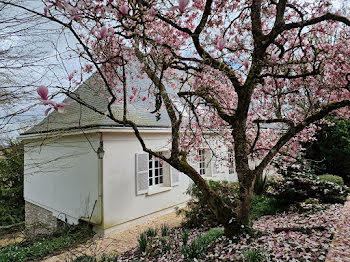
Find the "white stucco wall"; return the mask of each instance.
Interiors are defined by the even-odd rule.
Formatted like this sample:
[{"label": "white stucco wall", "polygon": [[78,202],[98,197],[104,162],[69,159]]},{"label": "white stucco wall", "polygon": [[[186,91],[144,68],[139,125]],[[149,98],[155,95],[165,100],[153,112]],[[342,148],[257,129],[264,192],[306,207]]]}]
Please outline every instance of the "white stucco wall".
[{"label": "white stucco wall", "polygon": [[[180,185],[172,188],[171,190],[152,195],[145,194],[143,195],[136,195],[135,182],[136,184],[135,167],[135,153],[143,153],[142,148],[140,144],[132,133],[128,134],[104,133],[103,135],[105,155],[104,158],[104,219],[105,223],[104,227],[107,228],[129,221],[178,204],[189,199],[189,197],[183,193],[187,188],[190,182],[187,176],[180,174]],[[143,136],[147,146],[158,151],[166,151],[169,147],[168,142],[170,134],[154,133],[156,134],[144,134]]]},{"label": "white stucco wall", "polygon": [[[97,156],[92,147],[96,150],[99,145],[99,138],[97,134],[84,136],[83,135],[55,137],[53,138],[46,137],[36,141],[32,141],[25,139],[24,172],[25,176],[24,183],[24,196],[25,200],[52,211],[54,216],[62,220],[66,220],[70,223],[77,223],[77,219],[90,216],[93,206],[98,195],[98,163]],[[92,221],[98,219],[96,209]]]},{"label": "white stucco wall", "polygon": [[[192,181],[184,174],[180,174],[180,182],[179,186],[172,187],[171,190],[151,195],[150,194],[136,195],[135,182],[136,184],[135,167],[135,153],[143,153],[142,148],[134,134],[103,133],[103,137],[105,154],[103,162],[104,178],[103,184],[104,188],[104,228],[109,228],[123,223],[181,203],[189,200],[189,196],[184,193]],[[143,134],[143,138],[147,146],[156,151],[165,151],[169,149],[170,134],[157,133],[151,134]],[[220,165],[220,173],[209,179],[236,181],[236,175],[228,175],[228,166]],[[222,155],[227,155],[227,148],[223,147],[220,151]],[[196,163],[191,163],[195,167]]]},{"label": "white stucco wall", "polygon": [[[39,140],[25,140],[25,171],[24,194],[25,200],[42,207],[53,212],[53,215],[63,220],[67,219],[68,223],[76,223],[79,218],[90,216],[98,196],[98,160],[95,150],[99,147],[100,133],[93,133],[85,135],[69,135],[51,138],[43,138]],[[192,181],[186,175],[180,174],[180,182],[178,186],[173,187],[169,190],[155,194],[150,189],[149,194],[137,195],[136,190],[135,159],[135,153],[143,153],[142,147],[133,132],[117,131],[103,133],[103,140],[105,153],[103,161],[103,186],[104,228],[106,229],[139,218],[185,202],[191,198],[184,193]],[[169,151],[170,134],[163,131],[149,131],[142,134],[147,146],[156,151]],[[228,174],[227,162],[219,161],[218,173],[211,177],[205,179],[237,181],[236,175]],[[217,149],[217,155],[223,159],[227,159],[227,148],[223,146],[219,147],[218,141],[214,141],[211,147]],[[98,201],[93,213],[91,222],[98,223],[100,216],[100,207]],[[197,162],[192,159],[192,166],[196,168]]]}]

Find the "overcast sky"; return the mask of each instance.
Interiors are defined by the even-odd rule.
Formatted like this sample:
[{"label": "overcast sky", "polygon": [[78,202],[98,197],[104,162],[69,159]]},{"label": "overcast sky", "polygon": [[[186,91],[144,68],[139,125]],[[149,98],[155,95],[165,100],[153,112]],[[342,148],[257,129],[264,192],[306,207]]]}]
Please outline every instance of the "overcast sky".
[{"label": "overcast sky", "polygon": [[[56,86],[65,86],[69,85],[68,76],[74,69],[79,69],[79,63],[74,54],[69,48],[75,46],[76,40],[69,33],[62,31],[61,27],[42,18],[36,20],[19,10],[14,8],[6,8],[0,11],[0,51],[11,50],[11,54],[15,56],[23,56],[27,58],[23,60],[19,59],[6,64],[15,67],[10,70],[1,67],[5,65],[0,56],[0,84],[2,89],[3,82],[2,75],[8,76],[20,86],[25,86],[18,90],[27,92],[18,105],[7,107],[0,106],[0,117],[16,110],[20,110],[38,102],[35,90],[39,85]],[[0,120],[0,140],[10,134],[14,136],[18,135],[19,131],[11,132],[19,128],[22,131],[43,118],[45,107],[36,107],[8,121]],[[41,12],[43,11],[43,5],[41,0],[26,0],[22,2],[28,7]],[[332,2],[335,8],[344,7],[342,11],[348,10],[350,1],[342,0],[333,0]],[[13,23],[1,23],[4,19],[8,21],[8,18],[13,18]],[[59,100],[65,98],[62,96],[57,98]]]}]

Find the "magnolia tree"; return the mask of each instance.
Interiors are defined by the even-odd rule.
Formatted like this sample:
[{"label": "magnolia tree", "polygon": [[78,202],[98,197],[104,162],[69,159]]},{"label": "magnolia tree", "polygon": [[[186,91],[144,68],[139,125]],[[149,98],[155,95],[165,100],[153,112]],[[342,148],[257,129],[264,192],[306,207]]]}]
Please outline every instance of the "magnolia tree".
[{"label": "magnolia tree", "polygon": [[[219,222],[225,226],[226,234],[231,235],[244,225],[248,225],[255,178],[263,173],[274,158],[283,156],[292,160],[301,149],[299,142],[311,139],[315,128],[313,124],[331,113],[339,117],[349,118],[348,108],[350,104],[350,61],[349,16],[336,11],[329,0],[314,1],[294,0],[238,0],[234,1],[218,0],[128,0],[46,0],[42,12],[33,10],[14,2],[13,5],[44,17],[67,28],[78,40],[76,51],[87,62],[81,67],[84,72],[97,71],[110,102],[106,114],[117,123],[131,126],[145,151],[162,159],[191,178],[203,193]],[[209,187],[207,183],[189,163],[187,153],[205,143],[208,134],[215,134],[222,137],[226,144],[233,149],[240,188],[240,207],[228,207]],[[154,113],[160,114],[160,109],[164,108],[170,118],[172,135],[170,156],[161,155],[146,146],[136,124],[127,118],[128,105],[142,99],[154,104]],[[146,78],[153,82],[147,95],[142,95],[138,87],[131,84],[135,78]],[[44,104],[61,111],[66,105],[52,102],[44,87],[39,92]],[[97,112],[104,114],[67,90],[62,90],[71,98]],[[122,103],[124,107],[123,118],[117,118],[113,113],[114,103]],[[73,73],[69,80],[79,84],[78,75]],[[254,168],[249,165],[251,159],[260,161]],[[140,72],[127,69],[133,67],[139,68]]]}]

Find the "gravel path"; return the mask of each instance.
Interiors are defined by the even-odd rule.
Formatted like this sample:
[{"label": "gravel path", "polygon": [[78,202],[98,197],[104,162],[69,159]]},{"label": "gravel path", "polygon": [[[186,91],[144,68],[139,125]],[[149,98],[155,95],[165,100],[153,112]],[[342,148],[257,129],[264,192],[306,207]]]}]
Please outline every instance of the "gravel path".
[{"label": "gravel path", "polygon": [[132,248],[136,247],[138,243],[137,241],[139,234],[151,227],[153,228],[155,227],[159,228],[161,225],[166,224],[170,227],[174,227],[179,226],[182,220],[182,216],[177,216],[175,212],[173,212],[148,221],[140,225],[131,228],[125,231],[121,232],[102,238],[101,237],[93,239],[82,245],[77,247],[72,250],[68,250],[65,252],[59,255],[47,258],[40,261],[47,262],[60,262],[68,260],[83,255],[100,256],[103,254],[109,255],[113,255],[124,252]]}]

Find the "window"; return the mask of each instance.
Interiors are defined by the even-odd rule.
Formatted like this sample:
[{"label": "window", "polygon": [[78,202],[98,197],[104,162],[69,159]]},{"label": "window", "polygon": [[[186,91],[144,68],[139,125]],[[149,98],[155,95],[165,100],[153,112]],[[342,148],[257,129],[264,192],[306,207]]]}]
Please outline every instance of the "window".
[{"label": "window", "polygon": [[164,180],[163,173],[163,164],[161,160],[151,155],[149,155],[149,159],[148,163],[149,163],[148,173],[148,177],[149,183],[148,181],[149,186],[163,185],[163,178]]},{"label": "window", "polygon": [[234,154],[233,149],[228,149],[228,153],[229,169],[229,174],[231,174],[235,173],[234,158]]},{"label": "window", "polygon": [[205,159],[205,151],[204,149],[200,149],[198,152],[199,156],[199,172],[201,176],[205,176],[206,172]]}]

